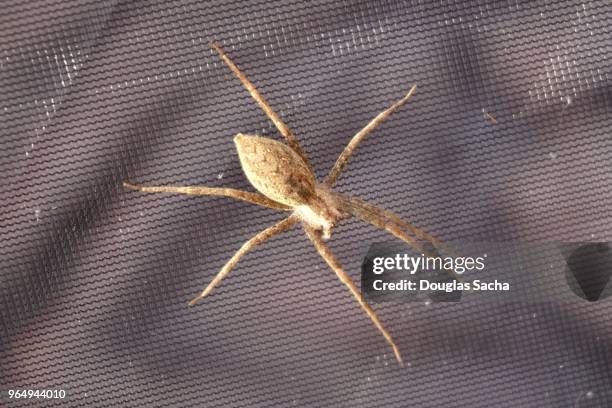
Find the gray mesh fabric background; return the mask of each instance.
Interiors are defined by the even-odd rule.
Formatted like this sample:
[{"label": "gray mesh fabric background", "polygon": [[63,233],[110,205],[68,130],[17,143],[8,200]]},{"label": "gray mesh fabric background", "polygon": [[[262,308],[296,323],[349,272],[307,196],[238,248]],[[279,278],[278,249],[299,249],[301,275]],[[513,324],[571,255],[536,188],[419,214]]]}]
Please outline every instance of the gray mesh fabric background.
[{"label": "gray mesh fabric background", "polygon": [[[3,2],[0,18],[0,162],[2,178],[0,201],[0,372],[1,406],[124,407],[242,406],[449,407],[612,407],[610,300],[590,303],[577,297],[567,302],[506,303],[488,307],[471,304],[376,304],[375,309],[396,340],[408,363],[402,370],[386,344],[298,227],[247,255],[213,295],[194,308],[187,305],[246,239],[282,217],[278,212],[227,199],[124,192],[120,182],[222,186],[252,190],[240,169],[232,138],[238,131],[280,139],[274,127],[207,44],[217,39],[298,136],[322,178],[351,137],[376,114],[417,84],[416,96],[361,144],[340,180],[337,189],[386,207],[446,240],[503,241],[612,241],[612,94],[611,90],[612,6],[609,1],[437,1],[197,2],[59,1]],[[361,261],[371,243],[390,240],[388,235],[354,220],[337,227],[330,244],[348,272],[358,281]],[[66,389],[66,400],[16,401],[5,398],[7,388]]]}]

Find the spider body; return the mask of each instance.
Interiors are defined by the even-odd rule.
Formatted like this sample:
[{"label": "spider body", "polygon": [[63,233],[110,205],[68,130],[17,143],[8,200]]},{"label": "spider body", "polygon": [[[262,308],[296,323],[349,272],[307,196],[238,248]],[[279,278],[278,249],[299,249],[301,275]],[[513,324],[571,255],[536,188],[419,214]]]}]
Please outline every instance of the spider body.
[{"label": "spider body", "polygon": [[331,229],[342,219],[349,215],[342,212],[340,203],[329,188],[316,182],[316,177],[305,161],[293,150],[283,143],[264,137],[238,134],[234,139],[242,167],[247,178],[252,185],[265,196],[294,210],[295,214],[316,231],[322,231],[322,235],[325,239],[329,239],[331,235]]},{"label": "spider body", "polygon": [[286,144],[265,137],[237,134],[234,139],[242,167],[248,180],[261,194],[228,188],[215,188],[199,186],[145,186],[123,182],[125,188],[147,192],[161,192],[203,196],[208,195],[230,197],[274,209],[291,212],[287,217],[257,234],[243,244],[202,292],[189,303],[193,305],[204,298],[222,281],[244,255],[257,245],[289,229],[299,222],[318,252],[359,303],[362,309],[392,348],[398,362],[402,365],[402,358],[397,346],[372,309],[367,303],[349,275],[345,271],[324,241],[330,237],[332,229],[338,222],[353,216],[388,232],[422,253],[432,254],[415,239],[427,241],[437,248],[443,248],[441,242],[426,232],[403,220],[393,213],[358,199],[333,191],[332,187],[359,143],[392,113],[404,105],[416,89],[416,85],[402,98],[380,113],[355,135],[348,144],[323,182],[317,182],[315,174],[305,153],[289,128],[272,109],[256,88],[217,44],[213,42],[212,47],[226,64],[272,121],[285,139]]}]

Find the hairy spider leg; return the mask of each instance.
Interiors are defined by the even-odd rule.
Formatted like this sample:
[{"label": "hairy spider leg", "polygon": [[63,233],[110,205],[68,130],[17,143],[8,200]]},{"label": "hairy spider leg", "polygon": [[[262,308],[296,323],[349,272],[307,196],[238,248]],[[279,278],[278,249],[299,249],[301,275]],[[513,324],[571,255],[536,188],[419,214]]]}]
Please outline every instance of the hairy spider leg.
[{"label": "hairy spider leg", "polygon": [[349,200],[348,201],[344,196],[342,202],[342,209],[352,215],[366,222],[390,233],[418,251],[425,253],[426,250],[420,243],[400,229],[398,225],[386,219],[380,215],[363,206],[360,203]]},{"label": "hairy spider leg", "polygon": [[244,255],[256,246],[279,234],[289,230],[292,226],[296,224],[299,219],[294,213],[286,218],[260,232],[244,243],[241,247],[229,260],[204,290],[196,297],[189,302],[189,305],[193,305],[208,295],[227,275]]},{"label": "hairy spider leg", "polygon": [[313,174],[315,174],[311,164],[295,136],[290,129],[273,110],[263,96],[257,89],[253,83],[240,70],[219,45],[217,42],[212,42],[210,45],[219,55],[224,62],[238,79],[269,118],[275,125],[286,140],[288,144],[305,162]]},{"label": "hairy spider leg", "polygon": [[417,227],[402,219],[397,215],[390,211],[372,204],[360,199],[339,193],[334,193],[335,195],[340,196],[340,201],[345,201],[349,202],[353,205],[360,206],[372,213],[376,214],[382,218],[386,218],[399,226],[404,228],[411,232],[419,239],[430,242],[432,244],[436,247],[446,252],[450,252],[439,239],[427,232]]},{"label": "hairy spider leg", "polygon": [[403,366],[403,361],[399,350],[397,346],[389,333],[383,326],[373,309],[367,303],[349,275],[343,269],[341,265],[330,249],[321,238],[320,231],[315,231],[310,226],[303,225],[307,235],[314,245],[320,255],[334,271],[341,282],[346,285],[363,310],[391,347],[398,362]]},{"label": "hairy spider leg", "polygon": [[[341,201],[343,210],[360,219],[366,222],[390,233],[410,246],[419,252],[430,257],[439,257],[438,253],[429,250],[425,248],[417,241],[408,235],[395,223],[385,218],[383,214],[370,207],[371,205],[364,205],[364,203],[353,198],[344,196]],[[463,278],[453,270],[446,270],[452,277],[463,282]],[[445,250],[444,246],[438,246],[434,245],[435,249]],[[435,242],[430,241],[428,241],[433,244]]]},{"label": "hairy spider leg", "polygon": [[158,193],[158,192],[167,193],[172,193],[196,196],[217,196],[228,197],[248,202],[270,208],[284,210],[289,210],[291,208],[268,198],[262,194],[243,191],[230,188],[212,188],[200,186],[158,186],[138,185],[127,182],[123,182],[123,187],[136,191]]},{"label": "hairy spider leg", "polygon": [[387,109],[381,112],[356,134],[352,138],[338,158],[333,167],[326,178],[324,184],[330,187],[333,186],[349,160],[353,152],[364,138],[375,129],[389,116],[405,104],[411,97],[416,90],[416,85],[414,84],[407,94],[403,98],[396,102]]}]

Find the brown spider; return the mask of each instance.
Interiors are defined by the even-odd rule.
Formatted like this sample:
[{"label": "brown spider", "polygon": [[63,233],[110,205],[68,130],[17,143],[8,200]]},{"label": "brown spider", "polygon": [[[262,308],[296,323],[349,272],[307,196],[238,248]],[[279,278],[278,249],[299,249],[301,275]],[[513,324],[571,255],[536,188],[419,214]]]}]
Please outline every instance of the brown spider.
[{"label": "brown spider", "polygon": [[357,300],[364,311],[392,348],[399,363],[403,364],[399,349],[372,309],[366,302],[351,278],[343,269],[324,241],[330,237],[332,229],[339,221],[355,216],[394,235],[420,252],[431,253],[402,229],[408,230],[418,238],[441,248],[442,243],[426,232],[400,219],[397,215],[368,203],[331,190],[358,144],[392,113],[405,104],[416,90],[416,85],[401,99],[379,114],[354,136],[341,154],[330,172],[322,183],[317,182],[312,166],[291,130],[272,109],[261,94],[225,53],[217,43],[213,42],[211,46],[240,81],[286,139],[287,145],[265,137],[237,134],[234,139],[242,167],[249,181],[261,194],[228,188],[215,188],[196,186],[145,186],[123,182],[125,188],[146,192],[162,192],[201,196],[208,195],[230,197],[270,208],[292,212],[286,218],[252,237],[232,256],[201,294],[188,303],[192,305],[205,297],[226,277],[242,256],[257,245],[289,229],[300,221],[307,235],[319,253]]}]

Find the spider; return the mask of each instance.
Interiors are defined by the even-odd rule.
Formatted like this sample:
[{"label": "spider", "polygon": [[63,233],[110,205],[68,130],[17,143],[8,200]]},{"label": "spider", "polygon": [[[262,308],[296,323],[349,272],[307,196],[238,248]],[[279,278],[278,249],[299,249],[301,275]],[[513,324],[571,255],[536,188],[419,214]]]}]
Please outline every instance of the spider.
[{"label": "spider", "polygon": [[[393,213],[331,189],[345,167],[353,152],[364,138],[381,124],[386,118],[405,104],[416,91],[416,84],[402,98],[380,113],[353,137],[338,158],[333,167],[323,182],[318,182],[311,164],[295,136],[289,128],[273,110],[257,89],[228,56],[216,41],[211,46],[242,84],[284,137],[286,144],[264,137],[238,133],[234,138],[241,165],[248,180],[261,194],[229,188],[215,188],[199,186],[153,186],[132,184],[126,181],[122,185],[128,189],[146,192],[174,193],[199,196],[219,196],[228,197],[291,213],[284,219],[258,233],[243,244],[199,295],[188,303],[193,305],[207,296],[228,274],[245,254],[258,245],[279,234],[284,233],[300,221],[306,234],[320,255],[352,294],[366,314],[391,347],[399,364],[403,365],[401,354],[393,339],[325,242],[331,235],[332,229],[341,221],[354,216],[390,233],[420,252],[429,253],[417,239],[422,240],[441,248],[441,242],[433,236],[403,220]],[[406,230],[411,232],[416,238],[406,234]]]}]

